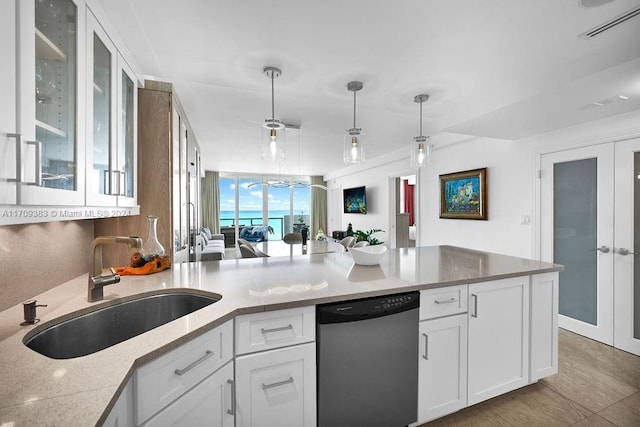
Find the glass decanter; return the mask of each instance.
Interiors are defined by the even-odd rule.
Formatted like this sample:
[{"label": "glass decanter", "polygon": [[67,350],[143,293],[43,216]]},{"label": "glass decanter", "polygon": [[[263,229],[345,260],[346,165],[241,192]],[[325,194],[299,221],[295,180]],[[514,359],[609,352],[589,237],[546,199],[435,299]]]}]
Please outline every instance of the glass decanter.
[{"label": "glass decanter", "polygon": [[159,241],[157,235],[157,227],[158,217],[154,215],[147,215],[148,229],[148,234],[146,239],[143,244],[142,248],[140,249],[140,253],[143,259],[148,262],[152,259],[157,256],[162,256],[165,254],[165,250]]}]

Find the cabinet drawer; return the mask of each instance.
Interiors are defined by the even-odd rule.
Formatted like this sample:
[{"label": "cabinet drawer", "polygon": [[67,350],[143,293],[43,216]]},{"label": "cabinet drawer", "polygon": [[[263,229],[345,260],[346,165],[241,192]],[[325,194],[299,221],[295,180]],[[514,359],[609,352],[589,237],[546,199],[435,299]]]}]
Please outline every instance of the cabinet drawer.
[{"label": "cabinet drawer", "polygon": [[196,384],[220,368],[233,357],[233,321],[231,320],[200,336],[168,353],[137,369],[135,375],[136,380],[137,424],[140,424],[186,392]]},{"label": "cabinet drawer", "polygon": [[420,292],[420,320],[430,319],[455,314],[467,312],[468,291],[468,285],[459,285],[425,290]]},{"label": "cabinet drawer", "polygon": [[236,341],[236,355],[244,354],[308,342],[315,341],[315,307],[306,307],[264,312],[239,316],[235,319],[236,325],[235,335]]}]

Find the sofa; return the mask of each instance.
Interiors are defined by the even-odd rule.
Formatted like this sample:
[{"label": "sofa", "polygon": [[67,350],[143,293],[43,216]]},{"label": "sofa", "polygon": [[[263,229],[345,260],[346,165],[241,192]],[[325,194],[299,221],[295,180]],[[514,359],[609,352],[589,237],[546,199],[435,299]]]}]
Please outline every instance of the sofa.
[{"label": "sofa", "polygon": [[202,227],[200,235],[201,247],[201,252],[200,261],[219,261],[225,259],[225,240],[223,234],[212,234],[207,227]]}]

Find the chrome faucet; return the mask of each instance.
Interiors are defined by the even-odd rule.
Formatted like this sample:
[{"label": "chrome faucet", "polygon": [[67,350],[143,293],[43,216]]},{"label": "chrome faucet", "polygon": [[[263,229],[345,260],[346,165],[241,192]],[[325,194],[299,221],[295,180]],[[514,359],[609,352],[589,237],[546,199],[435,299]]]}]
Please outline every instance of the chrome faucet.
[{"label": "chrome faucet", "polygon": [[88,302],[94,302],[104,299],[103,291],[103,287],[112,284],[120,282],[120,278],[119,274],[102,275],[103,270],[102,253],[102,244],[108,244],[125,243],[129,245],[133,248],[142,248],[142,239],[135,236],[128,237],[124,236],[102,236],[94,239],[91,245],[91,250],[93,255],[92,268],[89,274],[88,283],[88,291],[87,298]]}]

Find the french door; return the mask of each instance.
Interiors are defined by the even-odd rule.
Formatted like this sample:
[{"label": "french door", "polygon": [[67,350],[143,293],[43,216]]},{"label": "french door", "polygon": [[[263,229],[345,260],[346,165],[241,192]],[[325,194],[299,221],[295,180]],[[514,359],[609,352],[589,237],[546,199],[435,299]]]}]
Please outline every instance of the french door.
[{"label": "french door", "polygon": [[640,154],[640,138],[627,141],[601,144],[541,155],[540,161],[541,171],[541,259],[565,264],[565,270],[560,273],[559,326],[585,336],[640,355],[640,273],[636,273],[635,248],[640,249]]}]

